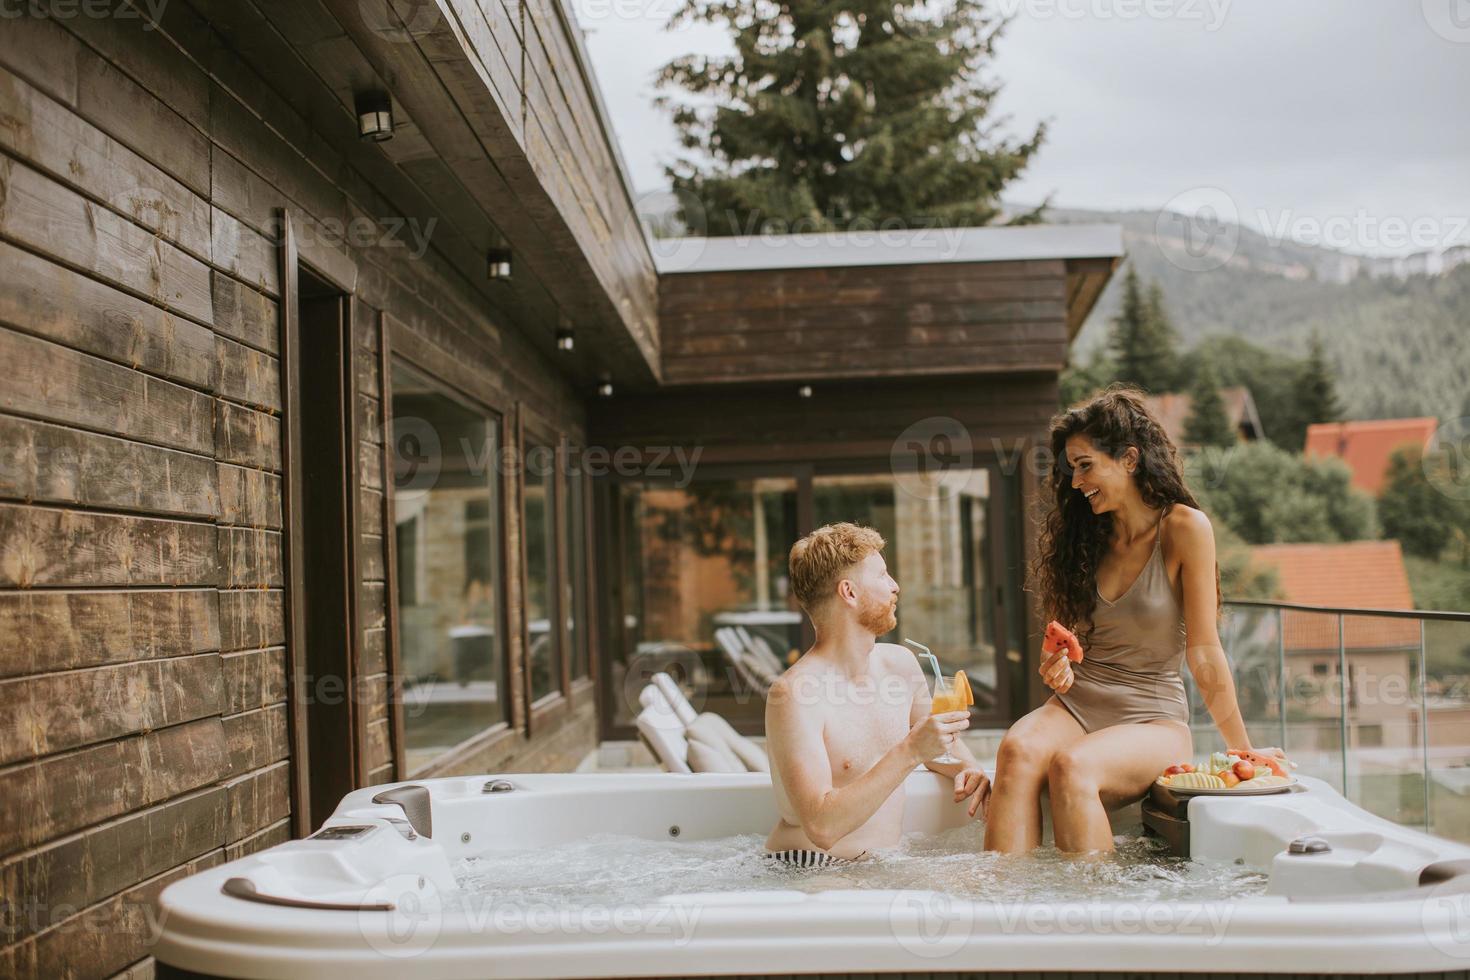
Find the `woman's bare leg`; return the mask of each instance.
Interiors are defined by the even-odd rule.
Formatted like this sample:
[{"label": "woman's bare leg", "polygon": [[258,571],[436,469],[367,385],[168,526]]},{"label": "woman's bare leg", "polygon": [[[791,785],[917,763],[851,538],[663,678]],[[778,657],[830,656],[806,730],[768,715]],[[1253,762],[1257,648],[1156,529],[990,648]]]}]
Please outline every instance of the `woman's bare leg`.
[{"label": "woman's bare leg", "polygon": [[1027,851],[1040,845],[1042,825],[1040,795],[1047,782],[1048,773],[1053,757],[1062,749],[1084,736],[1084,730],[1074,717],[1053,697],[1015,723],[1007,732],[998,751],[984,839],[984,849],[1012,853]]},{"label": "woman's bare leg", "polygon": [[1053,755],[1047,776],[1056,844],[1061,851],[1113,851],[1113,838],[1106,810],[1140,798],[1166,766],[1188,760],[1193,750],[1190,730],[1180,722],[1157,721],[1138,724],[1119,725],[1092,732]]}]

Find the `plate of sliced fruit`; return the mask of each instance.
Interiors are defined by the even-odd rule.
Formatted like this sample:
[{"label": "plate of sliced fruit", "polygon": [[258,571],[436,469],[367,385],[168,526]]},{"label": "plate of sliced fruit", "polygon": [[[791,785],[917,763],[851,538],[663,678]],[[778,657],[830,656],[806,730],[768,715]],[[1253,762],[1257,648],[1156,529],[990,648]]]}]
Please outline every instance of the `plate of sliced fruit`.
[{"label": "plate of sliced fruit", "polygon": [[1208,795],[1260,795],[1285,792],[1297,783],[1297,779],[1289,770],[1290,763],[1282,758],[1248,750],[1231,750],[1212,754],[1204,764],[1197,766],[1187,763],[1170,766],[1156,780],[1156,784],[1165,787],[1177,796]]}]

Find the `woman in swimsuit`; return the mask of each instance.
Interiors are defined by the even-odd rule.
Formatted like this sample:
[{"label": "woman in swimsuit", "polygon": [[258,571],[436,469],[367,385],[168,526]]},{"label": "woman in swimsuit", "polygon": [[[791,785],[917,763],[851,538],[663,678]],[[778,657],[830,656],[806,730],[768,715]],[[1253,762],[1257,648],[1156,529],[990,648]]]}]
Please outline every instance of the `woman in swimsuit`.
[{"label": "woman in swimsuit", "polygon": [[1137,391],[1115,386],[1053,419],[1049,441],[1056,463],[1051,474],[1051,498],[1033,571],[1046,616],[1078,631],[1086,656],[1074,666],[1063,654],[1045,655],[1039,671],[1054,695],[1011,727],[1000,746],[985,836],[985,848],[1013,853],[1037,847],[1041,838],[1040,794],[1049,793],[1056,847],[1067,852],[1110,851],[1114,847],[1107,811],[1141,797],[1164,767],[1192,758],[1189,708],[1179,667],[1186,660],[1227,747],[1251,748],[1237,704],[1230,666],[1218,638],[1219,582],[1211,524],[1185,485],[1178,453]]}]

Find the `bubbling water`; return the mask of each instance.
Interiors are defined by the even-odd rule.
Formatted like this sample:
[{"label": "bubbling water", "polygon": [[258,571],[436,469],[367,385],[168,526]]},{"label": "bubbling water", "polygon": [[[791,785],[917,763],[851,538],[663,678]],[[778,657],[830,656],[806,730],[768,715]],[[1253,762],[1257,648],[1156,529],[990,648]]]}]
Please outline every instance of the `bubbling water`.
[{"label": "bubbling water", "polygon": [[552,847],[491,852],[461,861],[454,871],[463,893],[500,902],[558,906],[643,904],[673,894],[773,889],[804,891],[896,889],[936,890],[971,900],[1018,903],[1090,901],[1177,902],[1238,899],[1264,894],[1268,878],[1261,872],[1226,862],[1185,860],[1168,855],[1162,843],[1148,838],[1125,836],[1115,838],[1116,853],[1077,859],[1048,846],[1019,856],[981,852],[976,829],[962,826],[936,835],[911,834],[895,847],[846,865],[816,869],[794,869],[764,856],[764,837],[755,834],[705,840],[671,841],[602,834]]}]

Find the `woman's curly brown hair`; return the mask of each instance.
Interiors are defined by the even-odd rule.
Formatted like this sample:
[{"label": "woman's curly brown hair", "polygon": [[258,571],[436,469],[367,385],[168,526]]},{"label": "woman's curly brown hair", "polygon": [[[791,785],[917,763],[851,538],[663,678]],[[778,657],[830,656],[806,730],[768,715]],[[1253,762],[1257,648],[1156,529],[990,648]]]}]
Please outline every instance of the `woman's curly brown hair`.
[{"label": "woman's curly brown hair", "polygon": [[[1066,441],[1075,434],[1087,435],[1098,450],[1116,459],[1131,446],[1139,449],[1139,462],[1132,476],[1146,505],[1157,510],[1179,502],[1198,509],[1199,504],[1186,486],[1179,454],[1138,389],[1116,384],[1051,419],[1049,445],[1055,461],[1050,477],[1050,500],[1044,490],[1038,496],[1041,530],[1039,551],[1032,568],[1032,579],[1040,593],[1045,616],[1077,630],[1083,646],[1090,646],[1093,613],[1097,604],[1097,572],[1111,545],[1114,521],[1112,513],[1093,514],[1083,496],[1071,487],[1072,468],[1066,457]],[[1221,606],[1218,563],[1216,569],[1217,610]]]}]

